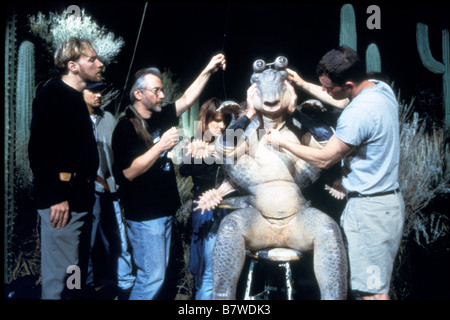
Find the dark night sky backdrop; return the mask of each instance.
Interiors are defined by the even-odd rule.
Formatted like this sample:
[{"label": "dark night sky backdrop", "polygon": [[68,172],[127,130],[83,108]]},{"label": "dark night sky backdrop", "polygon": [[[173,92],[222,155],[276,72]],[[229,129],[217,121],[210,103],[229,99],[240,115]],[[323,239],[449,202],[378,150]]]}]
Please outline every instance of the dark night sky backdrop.
[{"label": "dark night sky backdrop", "polygon": [[[132,71],[151,65],[170,69],[180,81],[183,91],[193,81],[215,52],[222,49],[224,43],[228,63],[226,73],[214,75],[200,99],[200,103],[213,96],[223,99],[225,86],[227,98],[240,101],[245,99],[254,60],[260,56],[271,62],[279,54],[285,55],[290,61],[290,67],[298,71],[305,79],[318,83],[314,68],[321,56],[339,43],[340,8],[345,2],[274,2],[195,2],[179,3],[167,2],[155,3],[149,2],[144,25]],[[442,28],[450,29],[450,5],[425,1],[421,4],[394,4],[375,0],[371,3],[359,1],[353,4],[356,16],[359,54],[364,54],[369,42],[376,42],[381,54],[383,72],[401,89],[402,98],[409,102],[412,95],[418,92],[417,87],[430,89],[437,94],[442,93],[442,75],[433,74],[422,65],[416,46],[416,22],[422,22],[428,24],[432,55],[437,60],[442,62]],[[8,2],[6,9],[15,7],[19,20],[19,42],[30,36],[27,32],[26,16],[40,11],[48,16],[49,11],[61,13],[71,4],[79,5],[102,26],[124,38],[126,44],[117,58],[117,63],[108,66],[104,75],[107,82],[122,90],[130,63],[145,3],[141,1],[135,2],[112,1],[94,2],[36,2]],[[417,255],[418,272],[417,297],[448,297],[447,265],[436,259],[430,260],[428,255]],[[378,4],[381,9],[381,30],[367,30],[366,25],[367,15],[366,10],[369,4]],[[37,68],[43,73],[36,76],[45,77],[49,72],[48,57],[36,56]],[[225,43],[224,38],[228,7],[229,11]],[[5,10],[7,17],[11,11]]]},{"label": "dark night sky backdrop", "polygon": [[[289,59],[289,66],[299,72],[306,79],[317,83],[315,66],[322,55],[339,44],[340,8],[345,2],[311,2],[269,2],[149,2],[142,32],[131,73],[142,67],[154,64],[162,69],[169,68],[180,81],[183,91],[206,65],[212,55],[223,48],[227,56],[227,69],[224,74],[218,73],[214,75],[200,99],[202,101],[212,96],[231,99],[239,101],[244,100],[254,60],[260,56],[271,62],[280,53]],[[439,94],[442,90],[442,76],[430,72],[421,63],[416,46],[415,34],[416,22],[428,23],[432,54],[438,61],[442,61],[441,30],[449,27],[450,5],[429,2],[422,4],[398,4],[380,1],[366,2],[357,1],[354,5],[357,26],[358,52],[363,56],[369,43],[374,42],[378,45],[381,55],[383,72],[401,89],[402,97],[408,101],[416,91],[416,86],[431,88]],[[123,88],[130,63],[145,3],[141,1],[130,2],[116,1],[88,2],[50,2],[12,2],[19,14],[35,14],[40,11],[46,14],[51,11],[61,12],[71,4],[76,4],[109,30],[124,38],[125,44],[115,63],[109,66],[104,74],[106,82],[114,84],[119,90]],[[377,4],[381,10],[381,30],[369,30],[366,26],[367,15],[366,10],[369,4]]]}]

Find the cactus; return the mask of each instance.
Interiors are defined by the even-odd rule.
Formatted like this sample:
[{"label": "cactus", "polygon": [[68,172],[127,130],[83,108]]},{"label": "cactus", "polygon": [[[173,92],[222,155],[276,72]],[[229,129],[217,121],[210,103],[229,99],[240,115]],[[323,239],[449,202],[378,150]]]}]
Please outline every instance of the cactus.
[{"label": "cactus", "polygon": [[[174,75],[170,69],[165,69],[162,73],[162,82],[165,89],[165,98],[163,104],[174,103],[181,95],[179,89],[180,85],[178,80],[174,81],[173,79]],[[183,134],[188,137],[194,136],[194,122],[198,120],[199,107],[198,100],[187,110],[181,115],[181,122],[179,128],[183,130]]]},{"label": "cactus", "polygon": [[433,58],[429,45],[428,32],[428,26],[421,23],[417,23],[416,28],[416,38],[419,55],[424,66],[429,70],[434,73],[443,75],[443,96],[444,118],[444,123],[447,130],[450,130],[450,54],[449,49],[450,45],[449,34],[449,30],[445,29],[442,32],[442,51],[443,63],[439,62]]},{"label": "cactus", "polygon": [[[182,127],[185,132],[183,133],[189,137],[195,136],[194,135],[194,126],[196,121],[198,121],[199,111],[199,103],[197,100],[188,110],[183,113],[181,117]],[[199,133],[201,134],[201,128]]]},{"label": "cactus", "polygon": [[379,51],[377,46],[375,43],[371,43],[368,47],[366,51],[366,72],[369,73],[377,73],[381,72],[381,59]]},{"label": "cactus", "polygon": [[352,4],[344,4],[341,9],[340,20],[340,40],[339,42],[341,46],[347,46],[357,51],[357,35],[356,28],[355,13]]},{"label": "cactus", "polygon": [[16,137],[15,160],[15,167],[17,171],[17,176],[22,187],[30,187],[32,174],[29,164],[27,148],[31,121],[31,108],[35,93],[35,70],[34,45],[29,41],[24,41],[20,46],[19,51],[17,73],[16,98]]},{"label": "cactus", "polygon": [[[357,52],[357,37],[356,24],[355,13],[352,4],[345,4],[341,7],[340,20],[340,40],[339,42],[340,46],[348,46]],[[372,43],[368,47],[366,51],[366,71],[369,72],[381,73],[381,59],[380,54],[378,48],[376,44]]]},{"label": "cactus", "polygon": [[15,102],[15,95],[14,95],[16,72],[15,74],[16,52],[16,16],[14,13],[6,23],[5,38],[5,116],[4,157],[5,164],[4,187],[4,259],[5,266],[4,271],[4,277],[5,283],[9,282],[12,271],[12,255],[11,246],[13,234],[14,220],[16,215],[15,211],[14,190],[14,164],[15,114],[14,110]]}]

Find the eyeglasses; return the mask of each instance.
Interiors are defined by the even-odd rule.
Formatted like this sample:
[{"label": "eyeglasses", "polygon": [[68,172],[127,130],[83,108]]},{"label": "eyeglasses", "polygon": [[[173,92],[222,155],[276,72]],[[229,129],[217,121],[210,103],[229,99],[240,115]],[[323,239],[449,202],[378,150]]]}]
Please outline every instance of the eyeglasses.
[{"label": "eyeglasses", "polygon": [[160,93],[164,94],[164,88],[160,88],[157,87],[153,88],[149,88],[151,89],[145,88],[142,90],[146,90],[150,91],[157,96],[159,96]]}]

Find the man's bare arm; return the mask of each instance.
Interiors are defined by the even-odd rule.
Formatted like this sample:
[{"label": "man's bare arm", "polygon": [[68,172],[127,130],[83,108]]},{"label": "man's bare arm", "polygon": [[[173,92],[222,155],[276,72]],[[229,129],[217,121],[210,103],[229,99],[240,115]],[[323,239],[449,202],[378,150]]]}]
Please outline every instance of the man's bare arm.
[{"label": "man's bare arm", "polygon": [[333,99],[330,95],[323,91],[321,86],[308,82],[303,79],[294,71],[290,69],[285,69],[289,72],[288,80],[293,82],[292,83],[300,89],[316,98],[321,101],[334,107],[340,109],[344,109],[348,105],[349,101],[348,99],[340,100]]}]

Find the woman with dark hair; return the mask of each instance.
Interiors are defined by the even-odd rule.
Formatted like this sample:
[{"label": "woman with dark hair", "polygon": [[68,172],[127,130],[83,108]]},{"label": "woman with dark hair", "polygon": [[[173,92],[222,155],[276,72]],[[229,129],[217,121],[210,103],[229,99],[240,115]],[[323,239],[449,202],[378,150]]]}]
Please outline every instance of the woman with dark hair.
[{"label": "woman with dark hair", "polygon": [[[212,98],[203,103],[199,111],[199,120],[201,123],[202,135],[202,140],[196,140],[192,139],[189,150],[191,158],[181,164],[178,170],[183,177],[191,176],[193,180],[194,186],[192,190],[194,197],[194,201],[199,199],[202,193],[213,188],[223,180],[221,176],[220,167],[213,154],[214,150],[214,140],[222,134],[229,123],[231,119],[222,113],[217,111],[221,103],[217,98]],[[224,216],[228,213],[226,209],[220,208],[212,210],[205,210],[202,215],[202,209],[193,210],[192,217],[192,235],[190,252],[189,269],[195,280],[195,300],[210,300],[212,297],[213,284],[212,280],[212,253],[219,225]],[[197,204],[193,204],[193,209],[196,205]]]}]

